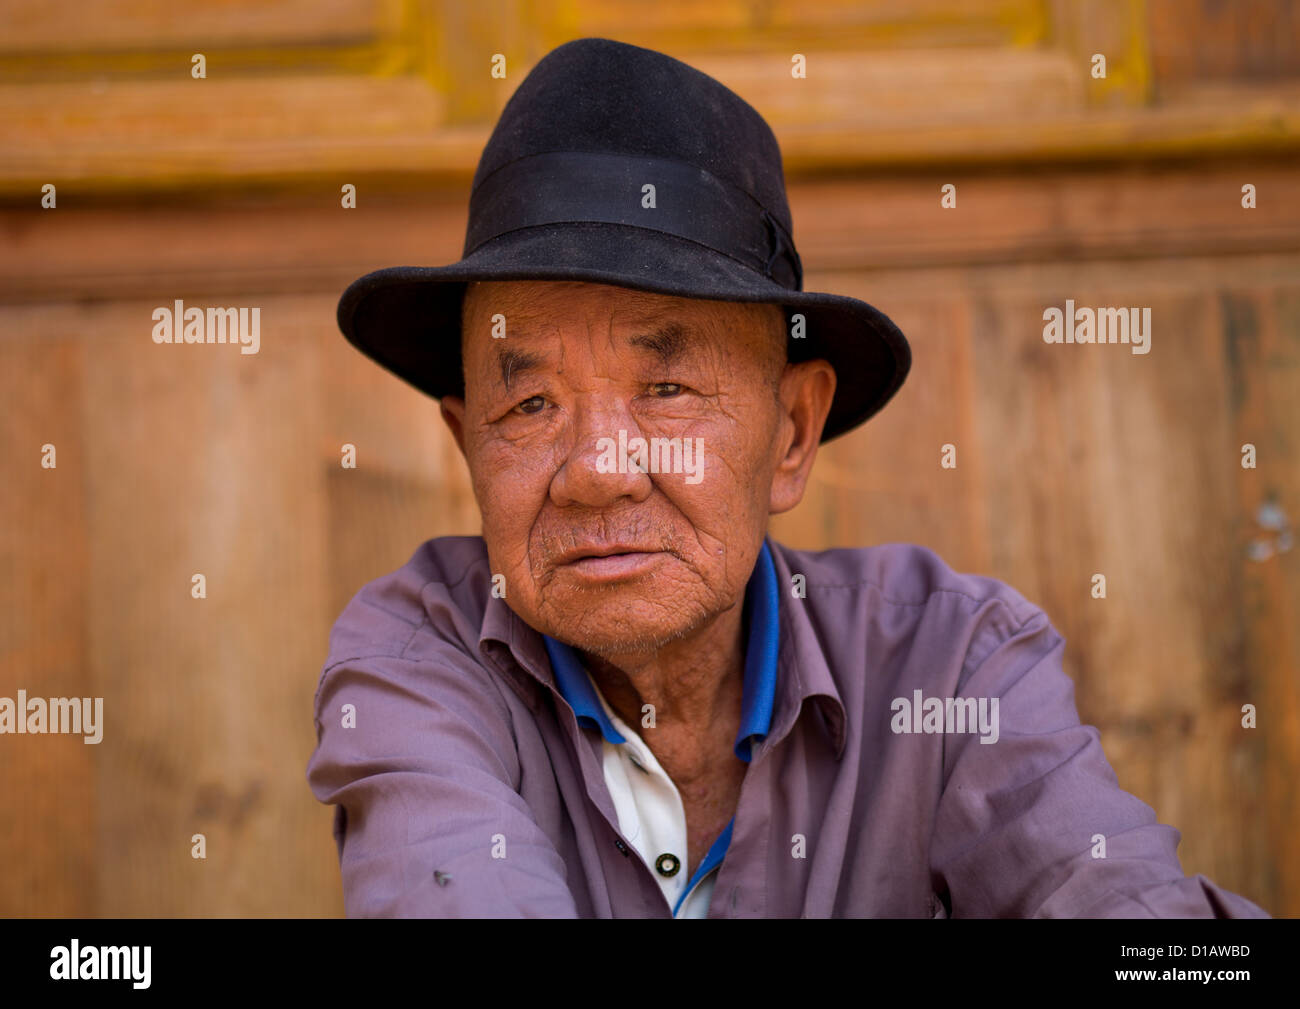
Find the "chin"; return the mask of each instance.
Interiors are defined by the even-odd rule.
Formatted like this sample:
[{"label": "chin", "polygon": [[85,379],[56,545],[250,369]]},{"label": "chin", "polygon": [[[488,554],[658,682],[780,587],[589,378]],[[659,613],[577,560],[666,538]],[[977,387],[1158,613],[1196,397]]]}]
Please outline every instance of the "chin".
[{"label": "chin", "polygon": [[656,599],[630,587],[622,591],[612,587],[604,587],[597,591],[566,593],[565,605],[544,607],[543,614],[548,634],[583,651],[604,656],[656,650],[699,629],[708,620],[703,612],[688,612],[679,603],[670,609],[664,605],[662,596]]}]

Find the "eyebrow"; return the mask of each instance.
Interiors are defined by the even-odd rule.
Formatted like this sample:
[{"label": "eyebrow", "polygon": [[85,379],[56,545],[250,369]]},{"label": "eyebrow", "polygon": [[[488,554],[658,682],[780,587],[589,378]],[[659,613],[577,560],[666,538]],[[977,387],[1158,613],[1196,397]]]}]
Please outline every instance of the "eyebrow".
[{"label": "eyebrow", "polygon": [[503,382],[508,392],[513,377],[520,373],[535,370],[541,367],[543,360],[541,355],[535,353],[510,349],[500,349],[497,354]]},{"label": "eyebrow", "polygon": [[669,322],[651,331],[633,336],[629,342],[631,346],[644,348],[658,355],[666,365],[680,357],[691,342],[690,335],[680,323]]},{"label": "eyebrow", "polygon": [[[684,326],[676,322],[670,322],[631,337],[628,345],[647,350],[655,354],[666,364],[680,358],[692,343],[691,335]],[[500,348],[496,354],[503,384],[508,392],[513,380],[521,374],[541,369],[546,361],[543,354],[513,349]]]}]

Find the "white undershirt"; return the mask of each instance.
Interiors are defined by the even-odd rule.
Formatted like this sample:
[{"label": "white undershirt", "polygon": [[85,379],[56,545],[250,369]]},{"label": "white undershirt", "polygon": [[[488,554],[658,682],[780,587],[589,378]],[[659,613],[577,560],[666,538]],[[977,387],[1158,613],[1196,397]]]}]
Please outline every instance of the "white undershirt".
[{"label": "white undershirt", "polygon": [[[688,861],[686,816],[679,791],[643,740],[622,721],[610,707],[593,681],[592,686],[608,719],[627,742],[616,744],[603,739],[603,768],[605,780],[614,802],[621,833],[640,855],[658,882],[670,908],[674,907],[688,883],[695,868]],[[676,918],[706,918],[717,874],[717,866],[698,882],[679,908]],[[663,853],[678,857],[681,866],[673,876],[665,877],[656,868],[656,861]]]}]

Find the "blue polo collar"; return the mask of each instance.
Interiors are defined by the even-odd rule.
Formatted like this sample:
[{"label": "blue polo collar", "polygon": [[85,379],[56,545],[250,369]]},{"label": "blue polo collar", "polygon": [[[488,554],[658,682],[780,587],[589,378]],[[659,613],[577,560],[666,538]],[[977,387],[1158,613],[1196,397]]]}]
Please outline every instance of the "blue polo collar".
[{"label": "blue polo collar", "polygon": [[[744,670],[741,722],[735,742],[735,754],[746,763],[751,759],[752,746],[770,731],[776,687],[779,619],[777,580],[768,544],[764,539],[754,571],[747,585],[744,609],[749,628]],[[543,636],[559,691],[572,708],[580,724],[596,725],[607,742],[619,744],[626,741],[605,714],[593,683],[571,647],[548,636]]]}]

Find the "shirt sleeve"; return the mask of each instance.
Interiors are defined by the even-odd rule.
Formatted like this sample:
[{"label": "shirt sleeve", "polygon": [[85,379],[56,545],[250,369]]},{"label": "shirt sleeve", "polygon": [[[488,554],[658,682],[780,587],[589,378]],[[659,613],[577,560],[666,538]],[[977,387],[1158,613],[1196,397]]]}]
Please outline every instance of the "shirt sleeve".
[{"label": "shirt sleeve", "polygon": [[943,783],[931,845],[930,866],[936,889],[953,917],[1084,917],[1163,918],[1269,917],[1259,906],[1217,886],[1202,875],[1185,877],[1176,853],[1180,831],[1157,822],[1153,809],[1122,789],[1103,752],[1097,729],[1080,723],[1073,697],[1073,684],[1061,668],[1064,640],[1039,610],[965,675],[957,693],[966,698],[998,700],[997,741],[984,743],[978,734],[944,734]]},{"label": "shirt sleeve", "polygon": [[408,917],[553,918],[578,917],[562,858],[519,793],[520,767],[509,712],[495,686],[467,661],[450,656],[445,663],[385,657],[348,660],[325,668],[316,697],[315,718],[318,744],[308,767],[308,782],[319,801],[337,805],[335,828],[347,917]]}]

